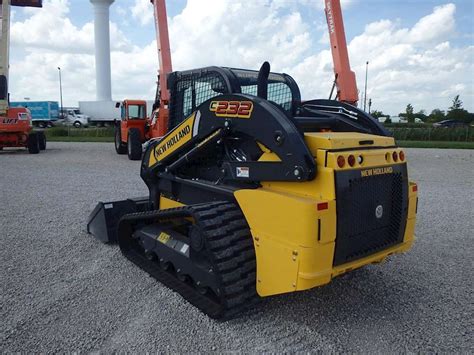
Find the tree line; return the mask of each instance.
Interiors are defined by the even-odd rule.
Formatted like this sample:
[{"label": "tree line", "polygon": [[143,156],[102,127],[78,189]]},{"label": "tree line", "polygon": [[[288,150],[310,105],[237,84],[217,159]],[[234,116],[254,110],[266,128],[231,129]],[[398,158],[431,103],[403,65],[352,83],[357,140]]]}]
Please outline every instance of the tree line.
[{"label": "tree line", "polygon": [[[432,110],[430,114],[427,114],[423,109],[417,112],[414,111],[413,105],[409,103],[406,108],[405,112],[399,113],[399,117],[403,117],[410,123],[414,123],[416,118],[420,119],[425,123],[433,123],[445,120],[455,120],[469,124],[474,122],[474,113],[469,112],[463,108],[463,104],[460,98],[460,95],[456,95],[447,111],[442,110],[437,108]],[[385,114],[381,111],[376,110],[370,113],[373,117],[385,119],[385,123],[391,123],[390,116]]]}]

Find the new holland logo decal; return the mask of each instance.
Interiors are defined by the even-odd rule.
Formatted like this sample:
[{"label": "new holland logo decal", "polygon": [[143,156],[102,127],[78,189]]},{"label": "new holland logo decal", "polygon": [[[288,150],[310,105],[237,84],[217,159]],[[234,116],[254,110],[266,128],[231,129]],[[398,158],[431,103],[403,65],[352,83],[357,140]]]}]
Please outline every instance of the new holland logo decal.
[{"label": "new holland logo decal", "polygon": [[393,167],[383,167],[379,168],[375,168],[363,170],[361,170],[361,177],[375,176],[376,175],[389,174],[393,173]]},{"label": "new holland logo decal", "polygon": [[150,155],[149,163],[148,166],[151,166],[157,162],[163,159],[190,141],[192,137],[196,136],[198,129],[200,117],[200,112],[198,111],[190,116],[174,129],[167,135],[154,147],[153,154]]},{"label": "new holland logo decal", "polygon": [[176,144],[182,139],[191,133],[191,129],[190,124],[186,125],[181,129],[173,135],[155,150],[155,153],[157,157],[158,157],[174,146]]}]

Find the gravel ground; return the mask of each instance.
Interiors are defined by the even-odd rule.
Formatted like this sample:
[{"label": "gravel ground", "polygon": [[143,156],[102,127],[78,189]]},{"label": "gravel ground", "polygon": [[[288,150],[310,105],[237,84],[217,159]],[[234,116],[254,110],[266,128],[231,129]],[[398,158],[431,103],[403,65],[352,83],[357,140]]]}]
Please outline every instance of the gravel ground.
[{"label": "gravel ground", "polygon": [[227,323],[219,323],[208,318],[122,257],[117,247],[103,245],[86,233],[86,219],[98,200],[112,200],[144,195],[148,192],[139,177],[139,163],[115,154],[112,144],[96,143],[49,143],[48,150],[38,155],[7,151],[0,152],[0,217],[1,259],[0,352],[13,351],[57,352],[62,351],[134,351],[199,352],[220,351],[265,352],[325,351],[348,352],[473,352],[473,224],[473,189],[474,151],[462,150],[408,149],[409,173],[419,184],[420,201],[416,244],[408,254],[394,256],[382,265],[369,266],[336,279],[329,285],[309,291],[268,298],[254,311]]}]

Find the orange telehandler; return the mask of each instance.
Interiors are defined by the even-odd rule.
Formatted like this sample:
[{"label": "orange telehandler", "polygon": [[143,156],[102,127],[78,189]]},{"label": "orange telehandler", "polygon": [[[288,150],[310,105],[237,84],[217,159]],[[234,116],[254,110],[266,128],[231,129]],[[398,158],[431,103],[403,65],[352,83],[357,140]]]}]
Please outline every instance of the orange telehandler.
[{"label": "orange telehandler", "polygon": [[142,153],[142,144],[146,142],[150,137],[146,101],[142,100],[133,100],[127,99],[118,104],[117,102],[116,107],[121,107],[121,120],[115,122],[115,132],[114,143],[117,154],[127,154],[130,160],[137,160],[141,159]]},{"label": "orange telehandler", "polygon": [[165,2],[150,0],[154,7],[154,13],[158,47],[159,69],[155,101],[152,114],[148,117],[146,110],[146,102],[142,100],[124,100],[121,104],[121,121],[116,123],[115,136],[115,149],[118,154],[127,154],[130,160],[137,160],[141,159],[142,153],[142,144],[154,139],[158,139],[164,136],[168,130],[168,116],[169,92],[167,86],[167,77],[172,71],[172,67]]}]

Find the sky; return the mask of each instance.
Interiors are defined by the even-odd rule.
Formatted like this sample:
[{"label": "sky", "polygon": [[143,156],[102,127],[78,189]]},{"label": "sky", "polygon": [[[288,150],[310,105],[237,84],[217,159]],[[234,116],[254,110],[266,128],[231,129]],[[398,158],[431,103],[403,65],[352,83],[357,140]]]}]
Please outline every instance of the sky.
[{"label": "sky", "polygon": [[[382,110],[385,114],[396,115],[404,110],[410,102],[416,110],[448,109],[454,96],[459,94],[465,108],[474,113],[474,0],[445,1],[435,0],[341,0],[351,65],[356,75],[360,96],[363,96],[366,64],[369,60],[367,97],[372,99],[372,110]],[[273,72],[284,72],[294,77],[300,88],[303,99],[328,98],[334,75],[322,0],[168,0],[167,5],[173,69],[184,70],[214,65],[253,69],[258,69],[263,61],[270,61]],[[95,79],[93,9],[88,0],[44,0],[42,9],[14,8],[12,15],[10,65],[10,86],[11,100],[59,100],[58,65],[62,74],[64,106],[77,106],[78,101],[95,100]],[[112,80],[112,94],[114,101],[129,98],[154,99],[158,64],[152,6],[149,0],[116,0],[110,9]]]}]

